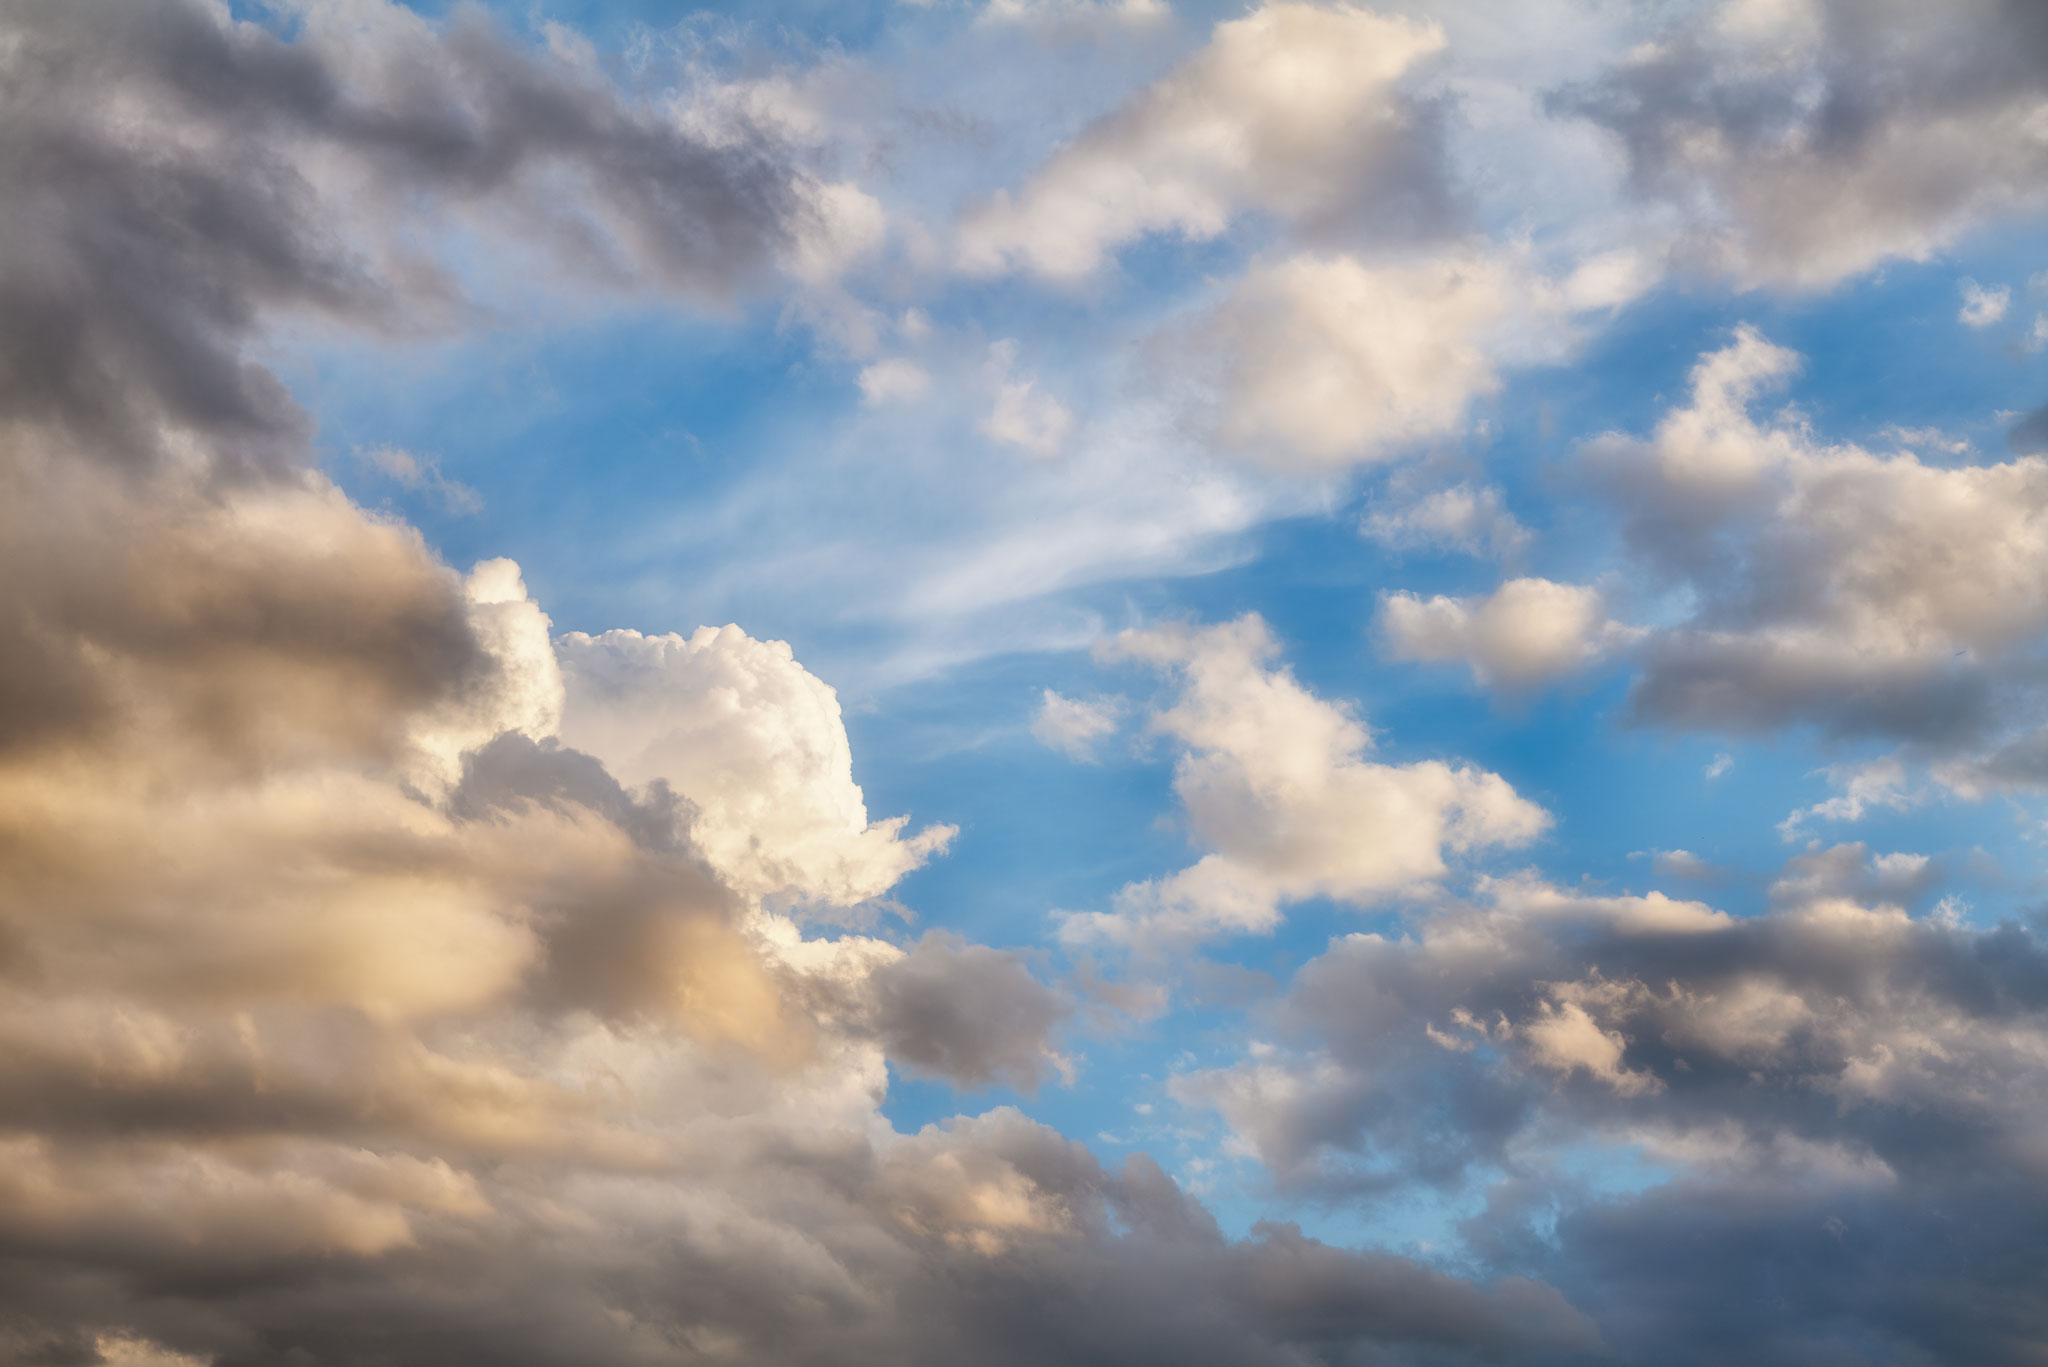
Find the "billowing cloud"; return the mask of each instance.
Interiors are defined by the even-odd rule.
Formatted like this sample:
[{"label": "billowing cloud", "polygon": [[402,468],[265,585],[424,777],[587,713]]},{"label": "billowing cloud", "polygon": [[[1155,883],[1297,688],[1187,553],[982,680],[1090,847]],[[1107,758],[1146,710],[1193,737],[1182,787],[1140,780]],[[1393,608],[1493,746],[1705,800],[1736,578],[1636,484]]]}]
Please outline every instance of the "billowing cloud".
[{"label": "billowing cloud", "polygon": [[1440,28],[1345,5],[1325,7],[1280,1],[1218,24],[1207,47],[1057,151],[1016,195],[1001,193],[964,216],[957,233],[961,265],[979,273],[1022,267],[1058,280],[1087,276],[1114,250],[1149,233],[1174,232],[1196,239],[1217,237],[1241,211],[1263,210],[1309,226],[1362,216],[1405,227],[1434,226],[1449,218],[1432,112],[1401,97],[1396,83],[1415,64],[1444,45]]},{"label": "billowing cloud", "polygon": [[798,665],[786,643],[757,641],[729,626],[700,629],[689,638],[615,630],[596,636],[569,632],[557,644],[568,694],[561,729],[565,742],[597,756],[627,784],[663,783],[695,805],[694,841],[725,880],[752,896],[806,899],[846,905],[877,897],[953,839],[954,827],[934,826],[904,838],[907,816],[871,822],[852,774],[853,759],[834,690]]},{"label": "billowing cloud", "polygon": [[[1744,919],[1661,897],[1593,897],[1516,878],[1491,885],[1474,904],[1440,906],[1400,935],[1345,936],[1299,974],[1264,1043],[1233,1067],[1183,1072],[1173,1089],[1190,1106],[1215,1110],[1284,1183],[1334,1194],[1439,1189],[1476,1215],[1463,1231],[1494,1265],[1542,1268],[1604,1308],[1601,1330],[1621,1360],[1664,1360],[1673,1341],[1687,1363],[1731,1355],[1778,1361],[1866,1344],[1899,1356],[2017,1362],[2048,1326],[2048,1306],[2028,1272],[2029,1221],[2000,1210],[2008,1199],[2037,1212],[2041,1073],[2048,1032],[2048,960],[2037,937],[2013,924],[1982,931],[1907,911],[1929,888],[1926,860],[1845,846],[1797,858],[1772,889],[1770,911]],[[1726,1315],[1727,1287],[1751,1267],[1735,1250],[1786,1260],[1770,1308]],[[1621,1190],[1577,1189],[1557,1168],[1592,1153],[1651,1165]],[[1973,1259],[1959,1264],[1932,1230],[1966,1217]],[[1674,1227],[1702,1240],[1712,1257],[1665,1257]]]},{"label": "billowing cloud", "polygon": [[1159,944],[1230,933],[1271,931],[1287,901],[1322,895],[1360,904],[1429,885],[1446,872],[1445,854],[1526,844],[1544,829],[1550,818],[1497,774],[1433,760],[1391,766],[1366,759],[1372,737],[1346,707],[1317,697],[1273,661],[1280,649],[1262,619],[1250,616],[1209,628],[1170,627],[1123,633],[1104,649],[1108,658],[1138,661],[1170,675],[1180,689],[1172,706],[1153,715],[1152,728],[1183,746],[1174,781],[1194,838],[1209,851],[1196,864],[1165,878],[1132,885],[1119,892],[1114,912],[1069,916],[1063,931],[1070,939]]},{"label": "billowing cloud", "polygon": [[1749,284],[1822,288],[1893,258],[1924,259],[1980,222],[2040,205],[2048,176],[2048,145],[2040,114],[2048,92],[2048,22],[2028,0],[1964,0],[1932,7],[1903,0],[1724,0],[1684,10],[1663,34],[1634,48],[1600,78],[1554,96],[1553,109],[1588,116],[1620,138],[1637,188],[1673,208],[1680,255]]},{"label": "billowing cloud", "polygon": [[1796,372],[1798,357],[1743,328],[1729,346],[1704,356],[1693,372],[1691,400],[1667,414],[1647,441],[1614,435],[1592,442],[1585,458],[1624,513],[1633,554],[1653,571],[1686,588],[1695,606],[1688,618],[1653,631],[1640,646],[1642,672],[1631,697],[1638,714],[1663,723],[1741,731],[1808,723],[1835,734],[1892,737],[1956,751],[2029,721],[2029,657],[2048,625],[2048,609],[2036,588],[2048,567],[2048,463],[2033,455],[1995,463],[1929,465],[1910,452],[1883,454],[1823,441],[1792,413],[1762,420],[1751,411],[1764,392]]}]

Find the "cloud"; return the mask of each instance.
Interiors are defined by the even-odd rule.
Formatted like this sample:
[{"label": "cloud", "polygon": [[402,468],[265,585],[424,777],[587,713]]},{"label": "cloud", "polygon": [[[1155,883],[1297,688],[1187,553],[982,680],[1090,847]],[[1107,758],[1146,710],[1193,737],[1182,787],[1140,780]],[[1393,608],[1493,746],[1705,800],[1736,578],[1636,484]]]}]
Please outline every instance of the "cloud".
[{"label": "cloud", "polygon": [[208,6],[28,5],[1,18],[0,292],[16,325],[0,357],[0,875],[0,1356],[27,1361],[250,1367],[283,1361],[609,1366],[680,1356],[804,1364],[1088,1361],[1159,1352],[1197,1366],[1291,1361],[1320,1351],[1450,1355],[1584,1349],[1594,1332],[1562,1298],[1528,1278],[1471,1283],[1393,1255],[1344,1252],[1279,1226],[1236,1241],[1148,1158],[1106,1170],[1083,1148],[1009,1110],[899,1135],[879,1113],[891,1059],[938,1078],[1029,1085],[1059,1070],[1046,1038],[1065,1008],[1012,954],[934,935],[906,950],[867,936],[805,937],[781,900],[876,897],[952,834],[868,820],[835,694],[779,645],[728,629],[561,638],[507,559],[455,573],[404,523],[363,510],[309,466],[305,417],[249,355],[272,311],[307,307],[374,336],[448,322],[445,282],[370,230],[381,214],[422,242],[469,211],[561,265],[709,295],[791,249],[811,201],[772,145],[689,135],[580,68],[573,34],[532,56],[471,15],[441,28],[370,1],[296,10],[288,39]]},{"label": "cloud", "polygon": [[1520,554],[1530,542],[1530,534],[1507,508],[1502,491],[1491,485],[1476,487],[1462,482],[1415,497],[1386,499],[1370,506],[1360,525],[1362,535],[1396,550],[1456,550],[1469,555],[1506,559]]},{"label": "cloud", "polygon": [[1093,761],[1095,743],[1117,730],[1124,707],[1121,699],[1080,699],[1068,698],[1050,689],[1045,689],[1031,724],[1032,735],[1045,745],[1080,761]]},{"label": "cloud", "polygon": [[1382,595],[1379,624],[1392,659],[1464,663],[1480,685],[1522,690],[1587,668],[1642,633],[1607,618],[1598,590],[1533,578],[1509,580],[1489,596],[1470,598],[1434,596],[1426,601],[1404,591]]},{"label": "cloud", "polygon": [[864,367],[856,378],[865,404],[873,406],[891,403],[909,403],[918,401],[928,394],[932,386],[931,375],[915,362],[902,358],[887,358]]},{"label": "cloud", "polygon": [[1978,224],[2039,206],[2048,150],[2039,133],[2038,110],[2048,87],[2048,30],[2036,6],[2011,0],[1966,0],[1933,8],[1903,0],[1725,0],[1682,12],[1662,35],[1636,46],[1600,76],[1552,96],[1553,111],[1586,116],[1620,140],[1637,190],[1674,211],[1679,256],[1748,285],[1822,289],[1897,257],[1922,261]]},{"label": "cloud", "polygon": [[1425,252],[1373,256],[1306,251],[1252,265],[1219,304],[1163,330],[1157,346],[1172,374],[1201,380],[1198,418],[1224,447],[1269,468],[1312,471],[1387,458],[1414,444],[1461,434],[1473,404],[1499,391],[1503,367],[1562,361],[1579,343],[1577,319],[1627,303],[1645,284],[1629,252],[1588,260],[1559,280],[1543,274],[1525,251],[1477,243],[1450,243]]},{"label": "cloud", "polygon": [[988,27],[1020,27],[1056,39],[1088,38],[1099,39],[1121,32],[1140,32],[1156,28],[1171,18],[1171,10],[1164,0],[988,0],[975,22]]},{"label": "cloud", "polygon": [[1639,717],[1670,725],[1745,732],[1809,723],[1832,735],[1888,737],[1953,755],[2029,720],[2029,655],[2048,626],[2048,612],[2034,586],[2048,567],[2048,464],[2031,455],[2000,463],[1930,466],[1908,452],[1886,456],[1822,441],[1793,413],[1762,420],[1751,411],[1765,389],[1793,375],[1799,358],[1746,328],[1694,368],[1690,401],[1668,412],[1647,441],[1610,434],[1587,447],[1587,467],[1622,511],[1635,564],[1686,593],[1691,613],[1645,637],[1630,705]]},{"label": "cloud", "polygon": [[1675,878],[1703,882],[1719,881],[1723,872],[1712,863],[1691,852],[1681,849],[1654,851],[1651,856],[1653,873],[1661,879]]},{"label": "cloud", "polygon": [[1195,864],[1167,877],[1125,887],[1113,912],[1069,916],[1061,932],[1069,939],[1166,945],[1228,933],[1268,932],[1279,922],[1282,903],[1322,895],[1360,905],[1430,885],[1446,872],[1445,854],[1527,844],[1550,820],[1495,773],[1433,760],[1398,766],[1369,762],[1370,735],[1346,707],[1318,698],[1272,662],[1280,649],[1260,617],[1248,616],[1208,628],[1170,627],[1122,633],[1104,648],[1105,657],[1143,663],[1172,677],[1180,690],[1172,706],[1153,715],[1151,728],[1180,744],[1174,784],[1195,838],[1209,851]]},{"label": "cloud", "polygon": [[1053,279],[1078,279],[1095,271],[1108,253],[1149,233],[1174,232],[1196,240],[1216,237],[1245,209],[1260,209],[1310,226],[1360,216],[1412,227],[1433,227],[1449,218],[1448,193],[1441,183],[1433,115],[1401,98],[1394,85],[1412,66],[1444,45],[1441,29],[1352,7],[1269,2],[1246,16],[1217,24],[1207,47],[1059,149],[1015,196],[1003,192],[966,213],[957,229],[957,251],[962,268],[981,274],[1023,268]]},{"label": "cloud", "polygon": [[402,487],[410,491],[429,493],[448,512],[459,515],[475,515],[483,509],[480,495],[472,488],[444,475],[435,458],[419,456],[397,447],[385,445],[358,453],[359,458]]},{"label": "cloud", "polygon": [[1433,259],[1406,266],[1374,267],[1345,256],[1302,255],[1252,269],[1217,309],[1197,324],[1189,344],[1219,370],[1219,439],[1272,465],[1326,465],[1382,454],[1390,447],[1459,430],[1470,402],[1498,389],[1498,371],[1487,341],[1512,307],[1507,266],[1485,257]]},{"label": "cloud", "polygon": [[786,643],[756,641],[734,626],[652,638],[632,630],[566,634],[556,643],[567,691],[561,731],[564,742],[597,756],[627,784],[661,782],[696,806],[693,839],[725,880],[749,895],[850,905],[878,896],[951,842],[956,828],[935,825],[906,838],[907,816],[869,822],[834,690],[801,668]]},{"label": "cloud", "polygon": [[519,48],[476,10],[437,26],[382,0],[305,7],[290,39],[198,0],[177,0],[139,12],[109,0],[31,0],[0,21],[11,72],[0,108],[9,183],[0,217],[0,400],[9,424],[32,422],[96,458],[134,464],[195,457],[271,469],[304,441],[306,422],[275,377],[240,354],[251,328],[288,313],[389,333],[446,326],[461,315],[460,285],[427,248],[438,231],[534,250],[585,277],[720,301],[841,221],[844,191],[822,185],[783,144],[758,132],[717,145],[679,129],[661,108],[631,100],[588,65]]},{"label": "cloud", "polygon": [[1055,398],[1038,390],[1036,378],[1015,376],[1016,342],[1007,339],[990,345],[988,374],[995,391],[993,406],[978,428],[987,438],[1045,458],[1059,454],[1074,422],[1072,412]]},{"label": "cloud", "polygon": [[1994,325],[2005,318],[2010,304],[2011,290],[2004,286],[1986,289],[1973,280],[1966,279],[1960,282],[1959,289],[1963,302],[1958,314],[1958,322],[1975,329],[1980,329]]},{"label": "cloud", "polygon": [[908,955],[875,971],[870,980],[877,1029],[890,1058],[918,1072],[945,1077],[963,1087],[985,1086],[996,1080],[1029,1092],[1045,1077],[1068,1067],[1046,1044],[1047,1031],[1068,1012],[1055,993],[1038,982],[1013,954],[966,942],[942,931],[926,935]]},{"label": "cloud", "polygon": [[[1491,883],[1472,902],[1441,901],[1395,933],[1346,935],[1298,973],[1263,1040],[1235,1064],[1180,1072],[1171,1089],[1188,1106],[1220,1114],[1241,1146],[1302,1197],[1353,1201],[1436,1189],[1455,1210],[1472,1253],[1491,1266],[1537,1269],[1590,1306],[1607,1346],[1621,1361],[1666,1360],[1675,1341],[1685,1362],[1862,1353],[2018,1362],[2048,1317],[2030,1268],[2030,1220],[2003,1211],[2009,1200],[2037,1213],[2042,1044],[2048,1035],[2048,950],[2016,923],[1985,931],[1908,915],[1896,901],[1926,895],[1928,862],[1845,845],[1792,860],[1761,915],[1740,918],[1657,898],[1591,897],[1518,878]],[[1730,1317],[1725,1296],[1753,1270],[1741,1248],[1790,1258],[1770,1307]],[[1560,1165],[1648,1163],[1639,1183],[1576,1185]],[[1962,1211],[1972,1223],[1968,1267],[1933,1232]],[[1667,1257],[1673,1227],[1691,1231],[1710,1253]]]}]

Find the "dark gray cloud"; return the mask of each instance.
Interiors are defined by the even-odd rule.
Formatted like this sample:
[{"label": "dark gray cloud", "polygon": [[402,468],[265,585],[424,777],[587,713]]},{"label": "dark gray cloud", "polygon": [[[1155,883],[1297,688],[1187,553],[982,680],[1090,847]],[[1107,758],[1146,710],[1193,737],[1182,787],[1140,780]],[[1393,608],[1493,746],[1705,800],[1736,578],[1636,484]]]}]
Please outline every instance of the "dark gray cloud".
[{"label": "dark gray cloud", "polygon": [[1040,983],[1014,954],[966,942],[946,932],[933,932],[923,937],[905,958],[875,971],[870,980],[875,1026],[891,1058],[917,1072],[948,1078],[960,1086],[977,1087],[1000,1081],[1027,1091],[1035,1089],[1054,1065],[1047,1046],[1048,1031],[1068,1013],[1056,992]]},{"label": "dark gray cloud", "polygon": [[295,459],[307,424],[279,381],[245,354],[252,330],[281,311],[308,311],[361,327],[398,332],[431,325],[457,304],[457,286],[433,261],[431,236],[461,223],[536,244],[570,268],[706,298],[725,297],[788,247],[818,210],[786,149],[739,129],[714,146],[656,105],[634,100],[591,71],[517,46],[478,11],[462,11],[438,29],[393,6],[309,9],[293,39],[195,0],[139,5],[116,0],[24,0],[0,16],[0,319],[0,421],[46,425],[88,456],[134,466],[162,455],[167,427],[204,436],[204,457],[262,469]]}]

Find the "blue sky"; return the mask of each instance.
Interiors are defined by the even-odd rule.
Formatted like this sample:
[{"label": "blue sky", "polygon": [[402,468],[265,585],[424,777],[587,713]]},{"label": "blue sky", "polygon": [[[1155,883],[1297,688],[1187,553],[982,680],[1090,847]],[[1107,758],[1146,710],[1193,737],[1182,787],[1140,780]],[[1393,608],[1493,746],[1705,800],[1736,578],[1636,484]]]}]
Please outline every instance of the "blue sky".
[{"label": "blue sky", "polygon": [[[2028,428],[2048,389],[2048,31],[2024,4],[1721,0],[1676,5],[955,0],[847,5],[100,0],[0,19],[0,59],[26,73],[0,105],[0,293],[22,322],[0,359],[12,620],[1,625],[0,845],[1,969],[23,1004],[0,1018],[0,1131],[55,1204],[0,1191],[0,1255],[48,1279],[0,1303],[0,1352],[138,1367],[431,1361],[437,1343],[503,1362],[1929,1363],[2034,1361],[2048,1338],[2038,1267],[2048,992],[2040,862],[2048,776],[2048,464]],[[214,1259],[212,1291],[146,1290],[179,1258]]]}]

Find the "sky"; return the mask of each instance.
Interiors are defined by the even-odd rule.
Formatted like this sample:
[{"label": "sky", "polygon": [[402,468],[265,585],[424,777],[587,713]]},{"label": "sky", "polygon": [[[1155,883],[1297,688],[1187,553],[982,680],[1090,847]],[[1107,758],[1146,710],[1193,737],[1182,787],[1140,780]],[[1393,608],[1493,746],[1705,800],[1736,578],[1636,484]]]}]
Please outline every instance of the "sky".
[{"label": "sky", "polygon": [[2048,705],[2048,11],[2032,0],[1267,0],[779,0],[701,8],[639,0],[7,0],[0,39],[0,1361],[50,1367],[806,1367],[1453,1367],[1457,1364],[2023,1364],[2048,1357]]}]

